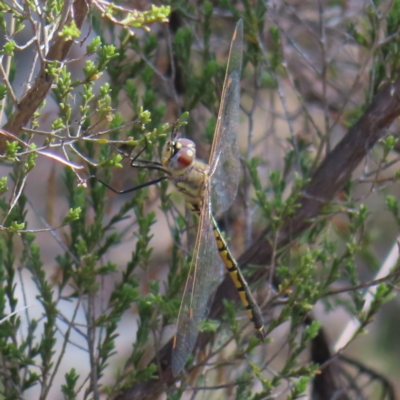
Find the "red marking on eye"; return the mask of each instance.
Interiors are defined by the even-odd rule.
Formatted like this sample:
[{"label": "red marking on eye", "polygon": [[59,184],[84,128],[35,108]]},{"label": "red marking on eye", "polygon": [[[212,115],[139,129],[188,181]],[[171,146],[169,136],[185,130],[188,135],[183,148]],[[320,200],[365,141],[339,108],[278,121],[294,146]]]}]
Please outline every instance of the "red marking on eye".
[{"label": "red marking on eye", "polygon": [[180,167],[186,167],[190,166],[193,162],[193,151],[191,150],[180,150],[178,154],[177,155],[177,163],[178,163]]}]

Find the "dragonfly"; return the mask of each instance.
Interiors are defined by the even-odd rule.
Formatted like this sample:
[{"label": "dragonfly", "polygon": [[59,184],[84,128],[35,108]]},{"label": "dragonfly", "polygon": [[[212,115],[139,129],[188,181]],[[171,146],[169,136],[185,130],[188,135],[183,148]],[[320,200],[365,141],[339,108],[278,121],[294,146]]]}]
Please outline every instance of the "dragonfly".
[{"label": "dragonfly", "polygon": [[131,167],[153,169],[163,172],[163,176],[128,190],[118,191],[107,185],[110,189],[119,194],[129,192],[167,180],[171,181],[184,198],[187,207],[199,217],[196,239],[190,268],[177,320],[177,332],[173,339],[172,362],[172,372],[175,377],[181,372],[194,348],[199,332],[208,314],[221,274],[220,269],[222,260],[238,291],[241,300],[257,332],[257,336],[263,340],[265,336],[262,314],[237,263],[220,231],[213,215],[227,210],[234,201],[237,191],[241,169],[237,133],[239,122],[240,86],[243,46],[243,23],[240,19],[236,26],[231,43],[226,73],[223,86],[219,111],[208,164],[196,159],[196,147],[192,140],[185,138],[172,138],[166,144],[162,152],[161,163],[137,159],[143,150],[132,160]]}]

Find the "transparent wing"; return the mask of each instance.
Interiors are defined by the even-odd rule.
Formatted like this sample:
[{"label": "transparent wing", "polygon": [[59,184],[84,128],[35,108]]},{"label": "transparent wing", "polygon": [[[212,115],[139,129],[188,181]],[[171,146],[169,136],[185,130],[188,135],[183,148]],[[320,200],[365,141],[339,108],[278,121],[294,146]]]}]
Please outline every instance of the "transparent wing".
[{"label": "transparent wing", "polygon": [[240,173],[240,157],[237,138],[239,119],[240,93],[240,82],[242,62],[243,42],[243,22],[239,19],[232,39],[227,68],[222,93],[220,107],[209,162],[212,179],[212,203],[214,212],[222,212],[229,208],[233,201],[236,195]]},{"label": "transparent wing", "polygon": [[[175,377],[183,369],[187,360],[195,345],[199,331],[203,322],[208,316],[209,310],[217,287],[221,277],[221,260],[218,253],[214,234],[211,222],[211,211],[209,201],[205,201],[200,218],[192,262],[183,297],[178,317],[177,328],[172,356],[172,371]],[[206,195],[206,200],[210,197]]]}]

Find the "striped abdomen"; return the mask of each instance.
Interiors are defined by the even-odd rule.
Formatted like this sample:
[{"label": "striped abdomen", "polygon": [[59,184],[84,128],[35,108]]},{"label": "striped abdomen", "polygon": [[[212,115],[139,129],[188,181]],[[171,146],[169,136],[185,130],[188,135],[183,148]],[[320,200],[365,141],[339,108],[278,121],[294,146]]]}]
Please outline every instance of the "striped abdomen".
[{"label": "striped abdomen", "polygon": [[262,340],[265,338],[265,334],[261,312],[251,292],[247,283],[240,270],[236,261],[230,252],[226,242],[222,235],[214,218],[212,216],[213,229],[216,240],[218,251],[221,258],[233,282],[239,293],[241,301],[247,311],[249,318],[252,321]]}]

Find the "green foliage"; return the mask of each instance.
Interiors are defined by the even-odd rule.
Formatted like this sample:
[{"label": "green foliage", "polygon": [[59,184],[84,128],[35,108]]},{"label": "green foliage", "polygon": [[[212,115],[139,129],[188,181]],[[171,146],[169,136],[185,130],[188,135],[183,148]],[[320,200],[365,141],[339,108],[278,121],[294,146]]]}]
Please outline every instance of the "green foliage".
[{"label": "green foliage", "polygon": [[81,33],[79,29],[77,27],[74,20],[73,20],[69,26],[65,25],[63,27],[59,35],[60,36],[64,37],[66,40],[70,40],[74,39],[79,38],[79,37]]},{"label": "green foliage", "polygon": [[70,209],[68,214],[64,217],[62,224],[63,225],[65,225],[73,221],[78,220],[79,220],[82,209],[79,207],[75,209]]},{"label": "green foliage", "polygon": [[20,223],[16,222],[17,221],[12,221],[9,227],[8,228],[10,232],[14,233],[18,233],[18,231],[23,229],[25,228],[25,224],[24,222]]},{"label": "green foliage", "polygon": [[388,161],[387,158],[390,152],[394,150],[395,146],[398,141],[398,139],[390,135],[383,140],[382,139],[382,143],[384,151],[384,161]]},{"label": "green foliage", "polygon": [[62,392],[64,395],[66,400],[72,400],[76,398],[77,394],[75,386],[77,385],[77,382],[79,378],[79,375],[77,375],[75,370],[73,367],[70,372],[66,374],[65,373],[65,378],[66,384],[61,387]]},{"label": "green foliage", "polygon": [[7,182],[8,184],[8,178],[6,177],[1,177],[0,180],[0,195],[3,194],[8,191]]},{"label": "green foliage", "polygon": [[5,85],[1,84],[0,85],[0,100],[3,100],[5,97],[7,93],[7,87]]},{"label": "green foliage", "polygon": [[5,158],[10,161],[16,161],[16,156],[18,152],[21,148],[17,141],[13,141],[13,142],[6,141],[6,154]]},{"label": "green foliage", "polygon": [[13,56],[14,54],[15,45],[16,45],[15,41],[11,40],[11,41],[6,42],[3,47],[3,48],[0,52],[1,55]]},{"label": "green foliage", "polygon": [[302,398],[304,398],[305,392],[306,392],[309,381],[309,377],[301,377],[300,379],[295,382],[292,390],[291,391],[290,396],[288,396],[288,400]]}]

